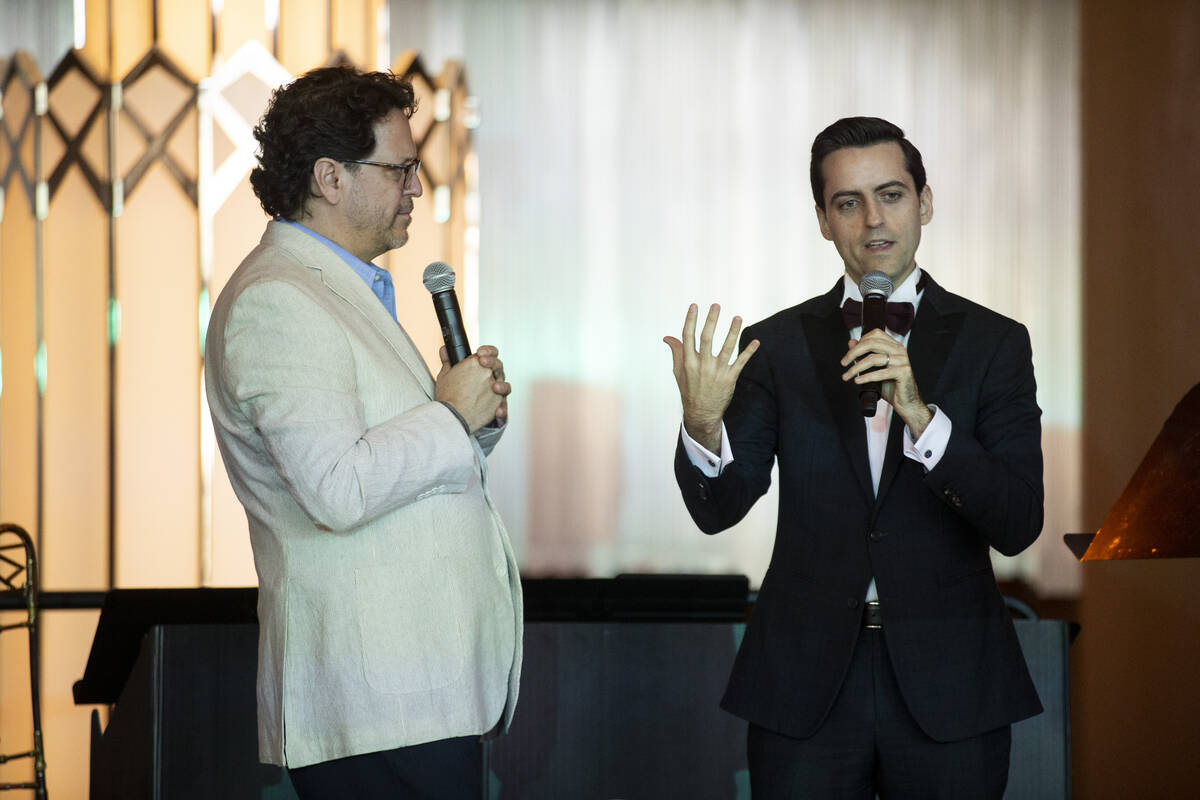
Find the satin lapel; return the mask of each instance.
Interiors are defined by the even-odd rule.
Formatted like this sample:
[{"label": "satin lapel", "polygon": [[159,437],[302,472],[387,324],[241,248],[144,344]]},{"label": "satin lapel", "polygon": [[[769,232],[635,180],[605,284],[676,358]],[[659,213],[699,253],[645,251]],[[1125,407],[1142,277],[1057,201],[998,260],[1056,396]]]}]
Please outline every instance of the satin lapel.
[{"label": "satin lapel", "polygon": [[819,308],[812,313],[803,315],[802,320],[807,343],[832,417],[868,505],[873,501],[873,491],[868,458],[864,420],[860,410],[857,385],[841,381],[843,369],[840,364],[849,337],[841,316],[839,303],[842,296],[842,283],[840,279],[833,290],[825,296]]},{"label": "satin lapel", "polygon": [[[947,309],[948,294],[929,277],[907,346],[917,386],[926,402],[936,395],[943,368],[965,317],[965,313]],[[902,440],[904,424],[897,415],[893,414],[881,477],[877,502],[884,498],[893,481],[904,458]]]},{"label": "satin lapel", "polygon": [[269,233],[272,238],[297,254],[305,265],[320,272],[323,284],[331,291],[345,301],[359,314],[386,340],[427,396],[432,400],[434,387],[433,378],[428,367],[411,340],[361,278],[334,253],[321,243],[304,232],[273,221],[269,226]]}]

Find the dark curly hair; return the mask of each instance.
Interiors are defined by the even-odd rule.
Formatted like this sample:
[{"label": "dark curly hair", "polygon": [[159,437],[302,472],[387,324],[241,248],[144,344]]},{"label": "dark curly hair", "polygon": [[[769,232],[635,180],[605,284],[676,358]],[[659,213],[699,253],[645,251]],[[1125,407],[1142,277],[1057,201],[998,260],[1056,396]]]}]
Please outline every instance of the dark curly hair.
[{"label": "dark curly hair", "polygon": [[303,212],[308,198],[313,165],[318,158],[326,157],[341,161],[366,158],[375,147],[374,125],[396,108],[410,118],[417,107],[411,82],[390,72],[362,72],[349,67],[328,67],[309,71],[290,83],[275,90],[267,110],[253,132],[259,144],[258,165],[251,171],[250,182],[264,210],[271,216],[294,220]]},{"label": "dark curly hair", "polygon": [[905,158],[906,168],[913,179],[917,192],[922,191],[926,184],[926,175],[921,155],[915,146],[906,139],[902,129],[884,119],[869,117],[852,117],[841,119],[829,126],[816,137],[812,146],[810,168],[810,180],[815,201],[820,210],[825,211],[823,162],[829,155],[838,150],[850,147],[860,148],[887,142],[896,142],[900,147]]}]

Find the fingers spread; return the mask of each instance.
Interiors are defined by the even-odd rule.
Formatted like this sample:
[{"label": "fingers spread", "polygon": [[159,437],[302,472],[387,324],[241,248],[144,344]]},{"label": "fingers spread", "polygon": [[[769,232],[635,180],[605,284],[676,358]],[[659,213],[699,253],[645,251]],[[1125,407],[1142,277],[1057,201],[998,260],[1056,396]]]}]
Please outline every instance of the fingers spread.
[{"label": "fingers spread", "polygon": [[695,330],[697,314],[697,307],[694,303],[689,306],[685,319],[684,326],[682,332],[682,341],[689,344],[689,349],[694,346],[695,338]]},{"label": "fingers spread", "polygon": [[760,344],[759,340],[755,339],[750,342],[741,352],[736,360],[733,362],[732,367],[735,371],[735,375],[739,374],[742,369],[751,357],[757,350]]},{"label": "fingers spread", "polygon": [[758,348],[758,341],[751,342],[731,365],[730,360],[736,350],[742,327],[742,318],[735,316],[724,339],[719,353],[713,354],[713,343],[720,312],[720,305],[715,303],[709,307],[697,344],[696,336],[697,304],[690,305],[685,320],[682,340],[667,336],[662,339],[672,351],[673,369],[683,402],[684,423],[689,431],[715,429],[729,404],[741,369]]},{"label": "fingers spread", "polygon": [[671,336],[666,336],[663,340],[671,350],[672,360],[672,370],[678,380],[681,370],[684,357],[684,349],[681,341]]},{"label": "fingers spread", "polygon": [[715,332],[720,310],[720,305],[715,303],[710,306],[700,337],[700,353],[706,355],[711,354],[713,337]]},{"label": "fingers spread", "polygon": [[721,363],[728,363],[736,346],[742,325],[742,318],[736,315],[733,319],[720,353]]}]

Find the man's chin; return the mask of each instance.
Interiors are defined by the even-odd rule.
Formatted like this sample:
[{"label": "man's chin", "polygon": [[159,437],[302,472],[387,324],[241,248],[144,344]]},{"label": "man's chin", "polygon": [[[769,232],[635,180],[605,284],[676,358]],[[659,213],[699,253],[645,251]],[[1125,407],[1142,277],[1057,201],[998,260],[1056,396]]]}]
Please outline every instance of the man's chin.
[{"label": "man's chin", "polygon": [[915,261],[910,261],[902,266],[892,262],[882,260],[878,263],[861,263],[856,265],[856,269],[851,271],[851,275],[857,282],[861,282],[862,277],[871,272],[882,272],[892,281],[894,286],[898,287],[915,268]]}]

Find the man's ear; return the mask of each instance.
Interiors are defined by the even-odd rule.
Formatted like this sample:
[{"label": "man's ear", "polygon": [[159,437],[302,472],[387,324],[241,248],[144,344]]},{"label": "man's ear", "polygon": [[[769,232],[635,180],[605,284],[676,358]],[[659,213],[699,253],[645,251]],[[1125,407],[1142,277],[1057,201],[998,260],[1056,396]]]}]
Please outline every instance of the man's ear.
[{"label": "man's ear", "polygon": [[340,200],[345,188],[342,173],[343,167],[339,162],[327,157],[321,157],[314,162],[310,182],[312,195],[322,197],[332,205],[336,205]]},{"label": "man's ear", "polygon": [[822,236],[827,240],[832,241],[832,236],[825,212],[820,206],[815,204],[814,207],[818,221],[819,226]]},{"label": "man's ear", "polygon": [[922,225],[928,224],[931,220],[933,215],[933,195],[931,189],[928,184],[920,191],[920,200],[919,204],[920,212],[920,220]]}]

